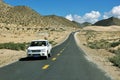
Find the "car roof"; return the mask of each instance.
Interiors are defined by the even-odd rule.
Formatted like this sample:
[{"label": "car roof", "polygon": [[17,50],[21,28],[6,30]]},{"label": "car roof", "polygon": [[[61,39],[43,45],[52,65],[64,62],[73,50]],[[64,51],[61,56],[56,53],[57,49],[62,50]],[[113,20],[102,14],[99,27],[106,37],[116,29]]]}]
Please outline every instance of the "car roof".
[{"label": "car roof", "polygon": [[47,40],[32,40],[32,42],[37,41],[49,41]]}]

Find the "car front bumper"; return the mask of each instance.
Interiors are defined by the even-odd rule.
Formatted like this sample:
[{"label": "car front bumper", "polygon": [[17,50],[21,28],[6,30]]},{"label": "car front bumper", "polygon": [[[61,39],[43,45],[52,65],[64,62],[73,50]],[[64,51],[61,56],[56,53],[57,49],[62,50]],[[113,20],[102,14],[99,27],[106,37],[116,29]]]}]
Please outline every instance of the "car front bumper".
[{"label": "car front bumper", "polygon": [[27,52],[27,57],[36,57],[47,56],[47,52],[29,52],[28,54]]}]

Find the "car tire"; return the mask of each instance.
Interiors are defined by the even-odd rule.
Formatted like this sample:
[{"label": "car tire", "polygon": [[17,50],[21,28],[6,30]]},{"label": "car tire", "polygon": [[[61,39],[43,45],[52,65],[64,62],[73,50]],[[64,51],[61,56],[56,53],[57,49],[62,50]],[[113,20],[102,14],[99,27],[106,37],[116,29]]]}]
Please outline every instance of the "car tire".
[{"label": "car tire", "polygon": [[48,58],[48,56],[45,56],[45,60],[49,59]]},{"label": "car tire", "polygon": [[51,57],[53,55],[50,53],[49,52],[48,57]]}]

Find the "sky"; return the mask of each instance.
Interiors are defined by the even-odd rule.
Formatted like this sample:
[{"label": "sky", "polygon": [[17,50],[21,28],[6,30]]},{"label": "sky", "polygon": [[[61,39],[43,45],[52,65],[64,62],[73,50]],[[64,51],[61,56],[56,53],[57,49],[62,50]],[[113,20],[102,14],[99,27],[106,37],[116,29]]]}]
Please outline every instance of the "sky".
[{"label": "sky", "polygon": [[46,15],[55,15],[64,17],[69,20],[71,21],[75,21],[81,23],[87,22],[94,23],[98,21],[99,20],[106,19],[113,16],[119,18],[120,18],[120,0],[5,0],[3,1],[13,6],[21,6],[19,5],[24,6],[22,5],[27,6],[33,9],[39,13],[40,14],[45,16]]}]

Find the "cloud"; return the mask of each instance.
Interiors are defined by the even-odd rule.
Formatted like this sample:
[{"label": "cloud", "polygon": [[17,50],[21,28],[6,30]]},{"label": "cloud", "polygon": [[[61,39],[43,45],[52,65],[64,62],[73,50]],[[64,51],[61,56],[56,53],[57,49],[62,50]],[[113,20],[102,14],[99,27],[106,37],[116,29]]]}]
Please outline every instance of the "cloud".
[{"label": "cloud", "polygon": [[71,21],[73,21],[73,18],[71,14],[70,14],[65,17],[65,18]]},{"label": "cloud", "polygon": [[111,16],[110,12],[105,12],[103,16],[103,19],[106,19],[110,17]]},{"label": "cloud", "polygon": [[[94,23],[98,21],[101,16],[100,12],[98,11],[92,11],[88,13],[86,13],[82,16],[74,14],[75,15],[70,14],[66,16],[66,20],[67,19],[71,21],[75,21],[79,23],[90,22],[90,23]],[[112,17],[112,16],[120,19],[120,5],[113,7],[110,11],[106,12],[104,12],[104,14],[102,16],[103,19],[106,19]]]},{"label": "cloud", "polygon": [[84,18],[85,21],[93,23],[97,22],[99,19],[99,18],[101,15],[99,11],[91,11],[90,13],[86,13],[83,18]]},{"label": "cloud", "polygon": [[114,16],[118,18],[120,18],[120,5],[118,6],[113,7],[112,11],[111,9],[111,14]]},{"label": "cloud", "polygon": [[94,19],[100,17],[100,13],[97,11],[91,11],[90,13],[86,13],[85,16],[86,18],[90,18]]},{"label": "cloud", "polygon": [[84,21],[84,20],[81,16],[77,15],[73,15],[73,20],[79,23],[83,23]]},{"label": "cloud", "polygon": [[74,21],[81,23],[87,22],[94,23],[97,21],[98,21],[98,20],[101,15],[99,11],[92,11],[88,13],[86,13],[86,14],[82,16],[76,15],[72,15],[70,14],[66,16],[66,19],[70,20],[71,22],[71,20]]},{"label": "cloud", "polygon": [[120,20],[120,5],[118,6],[116,6],[112,8],[109,12],[105,12],[103,16],[104,19],[106,19],[113,16],[119,18]]}]

